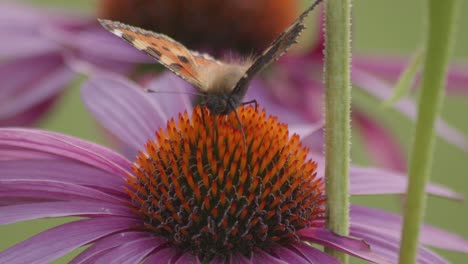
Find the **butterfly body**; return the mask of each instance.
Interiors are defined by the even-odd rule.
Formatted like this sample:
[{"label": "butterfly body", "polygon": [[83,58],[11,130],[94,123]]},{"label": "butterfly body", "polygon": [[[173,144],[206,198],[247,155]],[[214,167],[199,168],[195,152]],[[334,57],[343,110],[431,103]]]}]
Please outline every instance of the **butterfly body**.
[{"label": "butterfly body", "polygon": [[244,93],[234,92],[234,88],[245,73],[248,67],[249,63],[248,63],[238,65],[232,64],[226,64],[215,69],[207,69],[212,73],[203,90],[204,94],[202,104],[208,108],[212,114],[216,115],[223,114],[227,114],[237,108],[241,103],[249,84],[247,83],[245,87],[240,91],[245,91]]},{"label": "butterfly body", "polygon": [[280,34],[262,54],[241,63],[232,63],[217,60],[208,55],[189,50],[185,46],[165,35],[124,24],[119,22],[107,20],[99,20],[103,27],[125,40],[135,47],[151,56],[168,69],[195,87],[204,95],[201,104],[206,106],[213,115],[227,114],[237,109],[246,93],[250,82],[257,73],[284,54],[291,45],[295,43],[301,31],[305,28],[303,20],[321,0],[317,0],[296,19],[284,32]]}]

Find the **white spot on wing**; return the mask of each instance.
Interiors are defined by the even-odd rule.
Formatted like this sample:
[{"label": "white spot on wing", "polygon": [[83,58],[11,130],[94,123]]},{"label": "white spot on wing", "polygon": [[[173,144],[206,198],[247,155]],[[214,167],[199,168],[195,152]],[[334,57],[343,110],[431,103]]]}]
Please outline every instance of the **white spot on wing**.
[{"label": "white spot on wing", "polygon": [[123,36],[123,32],[121,30],[117,29],[113,29],[111,32],[115,35],[119,37],[122,37]]}]

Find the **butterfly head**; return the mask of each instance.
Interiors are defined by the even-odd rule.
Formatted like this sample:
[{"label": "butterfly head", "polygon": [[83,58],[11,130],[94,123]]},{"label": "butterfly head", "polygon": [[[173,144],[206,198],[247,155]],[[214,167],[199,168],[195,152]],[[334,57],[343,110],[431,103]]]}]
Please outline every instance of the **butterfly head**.
[{"label": "butterfly head", "polygon": [[241,98],[231,94],[227,93],[207,93],[202,103],[202,105],[206,106],[213,115],[224,115],[228,114],[233,111],[239,106]]}]

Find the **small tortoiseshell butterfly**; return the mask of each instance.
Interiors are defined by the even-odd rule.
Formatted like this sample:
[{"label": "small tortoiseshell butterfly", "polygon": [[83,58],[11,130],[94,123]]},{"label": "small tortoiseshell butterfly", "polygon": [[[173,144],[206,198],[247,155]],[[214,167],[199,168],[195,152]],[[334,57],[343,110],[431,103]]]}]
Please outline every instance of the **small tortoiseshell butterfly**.
[{"label": "small tortoiseshell butterfly", "polygon": [[206,106],[213,115],[226,114],[237,109],[247,91],[250,82],[255,74],[284,54],[291,45],[295,43],[298,36],[305,27],[303,22],[305,18],[322,0],[317,0],[296,19],[284,32],[280,34],[264,52],[253,59],[249,59],[242,63],[230,63],[217,60],[208,55],[189,50],[183,45],[167,36],[118,22],[106,20],[99,20],[103,27],[112,33],[122,38],[138,49],[148,54],[168,69],[192,85],[204,94],[202,105]]}]

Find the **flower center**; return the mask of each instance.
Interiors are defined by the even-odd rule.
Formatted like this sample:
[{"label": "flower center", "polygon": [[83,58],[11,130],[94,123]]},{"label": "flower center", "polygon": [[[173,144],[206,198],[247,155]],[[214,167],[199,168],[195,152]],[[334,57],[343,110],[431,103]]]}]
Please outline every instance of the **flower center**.
[{"label": "flower center", "polygon": [[211,116],[207,110],[196,107],[190,119],[188,114],[179,115],[178,121],[170,120],[165,131],[161,129],[156,133],[156,140],[150,140],[145,146],[145,152],[140,153],[133,166],[135,176],[128,180],[129,190],[135,210],[144,220],[144,227],[159,236],[163,236],[171,243],[183,250],[189,250],[203,261],[208,261],[216,257],[226,257],[232,253],[240,253],[248,257],[256,247],[266,250],[275,244],[291,243],[298,240],[297,231],[324,219],[324,182],[316,176],[316,163],[307,159],[308,150],[301,145],[298,135],[289,136],[287,126],[279,123],[275,117],[266,117],[265,111],[259,112],[252,106],[244,108],[240,106],[238,113],[247,139],[244,144],[243,136],[234,112],[226,116]]}]

